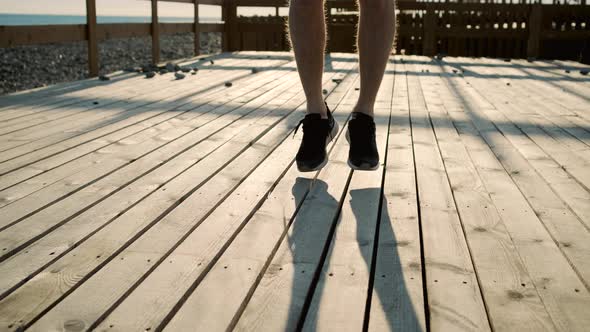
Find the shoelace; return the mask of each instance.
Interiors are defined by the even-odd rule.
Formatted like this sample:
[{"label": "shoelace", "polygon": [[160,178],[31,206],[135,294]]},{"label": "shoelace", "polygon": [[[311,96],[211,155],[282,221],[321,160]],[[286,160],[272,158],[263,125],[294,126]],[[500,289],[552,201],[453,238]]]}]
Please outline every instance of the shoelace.
[{"label": "shoelace", "polygon": [[[301,119],[295,128],[294,135],[293,133],[293,138],[294,138],[300,126],[303,125],[303,129],[304,133],[308,130],[305,129],[312,124],[310,123],[308,123],[306,118]],[[313,130],[312,128],[312,132],[317,132],[317,130]],[[305,138],[305,135],[304,136]]]},{"label": "shoelace", "polygon": [[313,156],[320,152],[320,150],[324,149],[324,144],[318,144],[318,142],[324,142],[326,139],[326,135],[328,135],[328,129],[323,127],[327,124],[323,121],[318,121],[318,119],[303,118],[296,127],[293,138],[294,137],[299,127],[303,124],[303,130],[304,134],[302,139],[302,143],[299,150],[298,154],[301,154],[303,156]]},{"label": "shoelace", "polygon": [[293,133],[293,138],[294,138],[299,128],[304,122],[305,118],[301,120],[300,120],[296,127],[295,128],[294,135]]}]

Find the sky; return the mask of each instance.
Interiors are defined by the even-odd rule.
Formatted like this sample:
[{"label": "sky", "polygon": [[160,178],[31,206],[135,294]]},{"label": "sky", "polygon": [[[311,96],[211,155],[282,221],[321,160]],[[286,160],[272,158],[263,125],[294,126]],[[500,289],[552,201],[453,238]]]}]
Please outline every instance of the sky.
[{"label": "sky", "polygon": [[[39,14],[78,15],[85,15],[86,10],[85,6],[86,0],[0,0],[0,13]],[[142,0],[96,0],[97,11],[97,15],[102,16],[151,16],[151,6],[150,1]],[[159,16],[180,17],[193,17],[193,4],[163,2],[158,3]],[[221,17],[221,10],[220,6],[199,5],[200,17]]]}]

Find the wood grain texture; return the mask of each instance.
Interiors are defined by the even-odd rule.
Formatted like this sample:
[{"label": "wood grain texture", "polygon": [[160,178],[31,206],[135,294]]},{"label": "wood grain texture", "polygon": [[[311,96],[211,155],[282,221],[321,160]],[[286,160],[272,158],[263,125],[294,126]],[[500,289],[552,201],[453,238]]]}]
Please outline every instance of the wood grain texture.
[{"label": "wood grain texture", "polygon": [[446,174],[444,165],[438,150],[437,142],[427,112],[427,107],[418,77],[414,75],[407,75],[409,102],[416,168],[416,174],[421,215],[422,233],[424,246],[425,282],[428,293],[428,303],[430,315],[430,329],[439,331],[456,330],[476,331],[491,330],[479,287],[475,287],[478,283],[465,237],[463,228]]},{"label": "wood grain texture", "polygon": [[[184,59],[180,64],[200,66],[200,73],[172,83],[165,75],[146,80],[133,74],[118,73],[108,83],[91,80],[30,91],[0,99],[0,331],[93,329],[99,331],[168,330],[247,331],[307,330],[434,331],[584,331],[590,323],[589,263],[590,195],[587,170],[590,159],[589,79],[564,72],[585,68],[578,63],[457,58],[392,57],[378,99],[375,116],[383,164],[377,172],[352,172],[346,163],[349,146],[342,134],[329,146],[330,162],[318,173],[300,174],[292,161],[302,136],[291,138],[306,104],[291,53],[237,52],[202,58]],[[343,129],[360,93],[356,58],[354,54],[329,53],[323,79],[327,101]],[[457,4],[456,9],[468,9],[471,4]],[[267,47],[251,38],[252,46]],[[457,40],[449,48],[462,49]]]},{"label": "wood grain texture", "polygon": [[383,193],[376,261],[368,327],[368,331],[426,331],[426,317],[422,273],[423,272],[417,195],[414,168],[414,158],[410,125],[407,82],[405,75],[398,65],[398,73],[394,78],[394,85],[383,189]]}]

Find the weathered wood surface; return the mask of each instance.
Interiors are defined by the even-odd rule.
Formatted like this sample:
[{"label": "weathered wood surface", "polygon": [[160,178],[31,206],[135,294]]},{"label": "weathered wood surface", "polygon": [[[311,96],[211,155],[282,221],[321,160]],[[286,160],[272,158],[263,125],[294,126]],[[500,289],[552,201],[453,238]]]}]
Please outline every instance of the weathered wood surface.
[{"label": "weathered wood surface", "polygon": [[[32,330],[165,331],[287,330],[454,331],[585,331],[590,322],[590,78],[579,73],[586,66],[572,62],[530,62],[446,57],[442,60],[413,56],[391,57],[376,103],[377,140],[383,163],[376,172],[353,172],[346,164],[348,145],[342,133],[329,145],[330,163],[319,173],[300,174],[292,163],[302,135],[291,136],[306,106],[293,59],[290,53],[238,52],[212,56],[213,63],[196,58],[183,63],[200,67],[199,73],[177,81],[169,74],[147,79],[135,74],[120,74],[110,82],[88,80],[0,98],[0,331]],[[326,98],[343,130],[360,91],[355,55],[334,53],[327,56],[324,83]]]}]

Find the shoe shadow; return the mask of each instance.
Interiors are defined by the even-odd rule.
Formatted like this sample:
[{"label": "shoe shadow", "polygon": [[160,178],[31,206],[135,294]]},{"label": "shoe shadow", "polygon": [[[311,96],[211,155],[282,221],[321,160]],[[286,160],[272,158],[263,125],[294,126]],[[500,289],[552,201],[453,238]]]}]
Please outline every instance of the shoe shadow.
[{"label": "shoe shadow", "polygon": [[[313,293],[313,286],[317,280],[316,265],[323,255],[326,243],[334,223],[334,217],[340,202],[328,193],[328,184],[321,180],[315,180],[298,177],[293,187],[292,192],[296,203],[304,198],[303,203],[292,224],[292,231],[288,238],[289,247],[294,264],[291,296],[288,317],[287,330],[292,331],[300,330]],[[309,187],[309,191],[306,197],[301,196]]]}]

